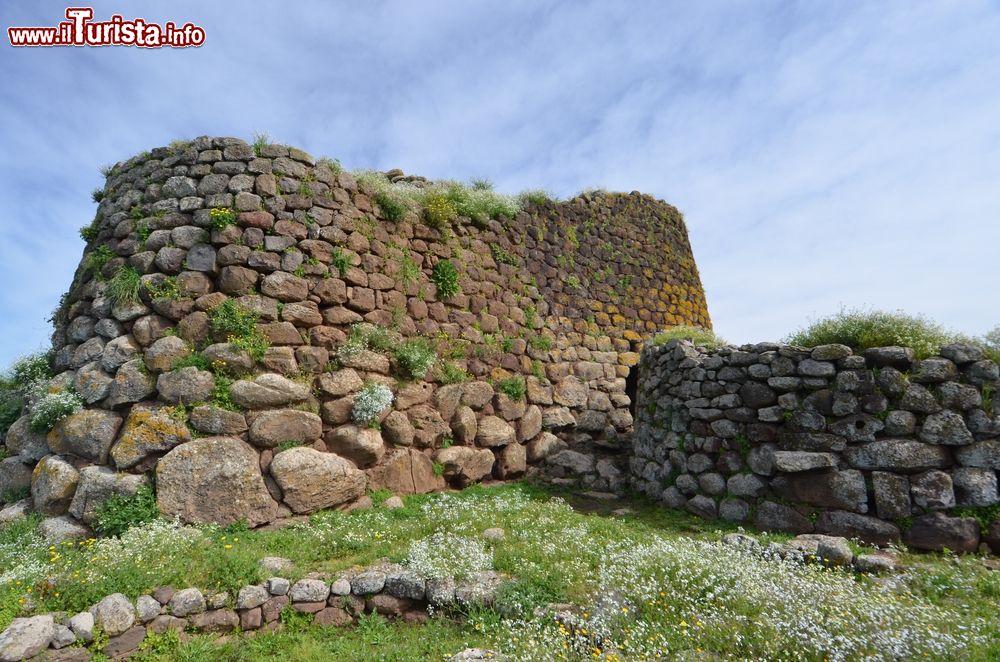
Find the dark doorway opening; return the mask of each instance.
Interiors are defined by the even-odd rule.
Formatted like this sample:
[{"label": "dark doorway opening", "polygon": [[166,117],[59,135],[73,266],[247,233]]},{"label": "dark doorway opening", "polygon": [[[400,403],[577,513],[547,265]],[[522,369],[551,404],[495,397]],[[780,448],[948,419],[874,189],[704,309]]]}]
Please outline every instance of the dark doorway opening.
[{"label": "dark doorway opening", "polygon": [[634,417],[636,413],[638,384],[639,376],[639,369],[638,365],[632,365],[626,378],[625,389],[625,393],[629,399],[629,411]]}]

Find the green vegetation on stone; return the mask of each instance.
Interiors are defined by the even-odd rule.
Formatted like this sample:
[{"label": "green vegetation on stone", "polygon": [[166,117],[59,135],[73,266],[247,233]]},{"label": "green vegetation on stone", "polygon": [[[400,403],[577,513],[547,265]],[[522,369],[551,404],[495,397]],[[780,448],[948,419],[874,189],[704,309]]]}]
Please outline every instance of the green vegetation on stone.
[{"label": "green vegetation on stone", "polygon": [[459,293],[458,276],[458,271],[452,262],[448,260],[441,260],[433,267],[430,279],[435,284],[439,298],[444,299],[452,298]]},{"label": "green vegetation on stone", "polygon": [[980,346],[993,360],[1000,360],[1000,326],[982,338],[971,338],[948,331],[941,325],[921,315],[914,315],[899,311],[889,311],[846,308],[835,314],[818,320],[787,337],[785,342],[806,347],[835,343],[846,345],[857,351],[875,347],[900,346],[912,348],[919,359],[937,354],[942,345],[959,342]]},{"label": "green vegetation on stone", "polygon": [[715,349],[726,344],[725,340],[715,335],[712,331],[700,327],[692,326],[681,325],[669,328],[656,334],[651,341],[654,346],[660,346],[674,340],[688,340],[699,346],[703,346],[709,349]]},{"label": "green vegetation on stone", "polygon": [[498,381],[496,385],[497,389],[508,396],[512,400],[519,401],[524,399],[526,392],[526,384],[524,378],[520,376],[513,376]]},{"label": "green vegetation on stone", "polygon": [[138,271],[132,267],[126,265],[119,268],[114,275],[108,282],[106,290],[106,294],[113,305],[128,305],[139,301],[140,279],[140,275]]},{"label": "green vegetation on stone", "polygon": [[160,517],[153,491],[149,486],[141,486],[134,495],[115,494],[101,504],[96,510],[93,528],[100,536],[120,536],[132,527],[141,525]]},{"label": "green vegetation on stone", "polygon": [[415,338],[402,343],[395,351],[395,357],[398,364],[408,378],[423,379],[433,366],[437,359],[437,354],[429,342],[423,338]]},{"label": "green vegetation on stone", "polygon": [[210,325],[216,336],[223,339],[237,347],[246,351],[257,361],[261,360],[269,345],[269,341],[257,325],[260,316],[258,312],[247,309],[241,306],[233,299],[228,299],[221,304],[212,309],[209,314]]}]

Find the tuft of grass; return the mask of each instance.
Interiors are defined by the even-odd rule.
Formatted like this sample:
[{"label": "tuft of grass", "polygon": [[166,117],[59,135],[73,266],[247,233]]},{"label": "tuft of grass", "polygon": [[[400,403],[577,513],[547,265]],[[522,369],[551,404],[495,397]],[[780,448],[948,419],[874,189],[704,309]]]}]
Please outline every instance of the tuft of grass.
[{"label": "tuft of grass", "polygon": [[711,331],[701,327],[693,326],[681,325],[669,328],[656,334],[651,341],[654,346],[660,346],[674,340],[688,340],[699,346],[703,346],[711,350],[722,346],[726,344],[725,340],[717,336]]},{"label": "tuft of grass", "polygon": [[338,272],[341,277],[345,275],[350,265],[350,258],[340,247],[336,247],[332,253],[331,264]]},{"label": "tuft of grass", "polygon": [[525,399],[526,389],[526,384],[524,378],[520,376],[513,376],[498,381],[496,386],[498,390],[505,394],[512,400],[519,401]]},{"label": "tuft of grass", "polygon": [[263,148],[271,144],[270,136],[265,132],[254,132],[252,140],[252,144],[255,155],[261,157]]},{"label": "tuft of grass", "polygon": [[140,278],[139,272],[130,266],[125,265],[119,268],[114,275],[109,281],[106,290],[106,294],[113,305],[125,305],[134,303],[139,300]]},{"label": "tuft of grass", "polygon": [[1000,358],[1000,332],[994,331],[997,337],[990,341],[990,334],[981,339],[970,338],[948,331],[941,325],[921,315],[908,314],[902,311],[891,311],[845,308],[837,313],[820,319],[788,336],[785,342],[806,347],[835,343],[847,345],[856,351],[885,346],[902,346],[912,348],[919,359],[937,354],[942,345],[954,342],[963,342],[976,345]]},{"label": "tuft of grass", "polygon": [[440,299],[446,299],[451,298],[458,294],[459,290],[458,279],[458,272],[453,263],[448,260],[440,260],[433,268],[430,278],[437,288],[437,292]]},{"label": "tuft of grass", "polygon": [[404,218],[407,211],[407,207],[405,199],[399,196],[394,195],[388,191],[381,191],[376,194],[375,199],[387,219],[395,224]]},{"label": "tuft of grass", "polygon": [[102,271],[105,265],[116,256],[107,245],[100,245],[91,252],[86,261],[87,267],[94,272],[95,277],[100,280],[103,279]]},{"label": "tuft of grass", "polygon": [[530,190],[525,190],[518,195],[518,199],[523,203],[528,203],[536,205],[543,205],[548,202],[557,200],[554,196],[550,195],[547,191],[540,189],[534,189]]},{"label": "tuft of grass", "polygon": [[437,376],[440,383],[445,385],[450,384],[463,383],[469,380],[470,377],[466,370],[463,369],[452,361],[445,361],[438,364]]}]

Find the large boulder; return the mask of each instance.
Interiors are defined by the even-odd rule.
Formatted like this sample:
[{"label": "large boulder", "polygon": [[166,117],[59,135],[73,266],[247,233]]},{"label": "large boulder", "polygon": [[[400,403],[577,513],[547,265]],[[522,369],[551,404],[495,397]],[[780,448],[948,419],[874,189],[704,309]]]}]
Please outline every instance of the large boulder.
[{"label": "large boulder", "polygon": [[247,431],[248,427],[245,416],[241,412],[236,412],[209,405],[203,405],[194,408],[191,412],[189,420],[191,427],[200,432],[211,435],[222,436],[230,436],[239,435]]},{"label": "large boulder", "polygon": [[420,404],[409,409],[406,413],[414,429],[414,444],[419,447],[436,447],[443,438],[451,432],[451,428],[445,421],[437,410],[427,404]]},{"label": "large boulder", "polygon": [[361,428],[352,424],[347,424],[329,431],[324,437],[327,448],[332,452],[348,459],[363,468],[377,464],[385,453],[385,445],[380,432],[371,428]]},{"label": "large boulder", "polygon": [[121,593],[114,593],[103,598],[93,609],[95,624],[111,637],[121,635],[135,624],[136,614],[135,608],[129,599]]},{"label": "large boulder", "polygon": [[224,526],[242,520],[252,527],[274,520],[277,512],[277,505],[269,494],[260,471],[258,455],[252,447],[238,439],[227,437],[207,437],[188,442],[168,452],[158,463],[156,470],[157,502],[160,510],[169,517],[178,517],[186,523],[205,523],[214,522]]},{"label": "large boulder", "polygon": [[491,473],[495,460],[493,452],[488,449],[478,449],[465,446],[453,446],[448,448],[439,450],[434,454],[435,461],[444,466],[443,475],[448,481],[464,487],[483,478]]},{"label": "large boulder", "polygon": [[875,545],[886,545],[899,539],[900,531],[895,525],[876,518],[845,511],[827,511],[820,514],[816,521],[815,527],[818,532],[848,538],[857,538],[867,543]]},{"label": "large boulder", "polygon": [[48,614],[27,618],[15,618],[8,627],[0,636],[0,661],[7,662],[16,662],[33,658],[48,647],[55,633],[55,624],[52,614]]},{"label": "large boulder", "polygon": [[915,518],[911,526],[904,534],[903,539],[906,544],[916,549],[938,551],[945,549],[961,552],[973,552],[977,550],[980,540],[980,528],[976,519],[971,517],[949,517],[940,512],[935,512]]},{"label": "large boulder", "polygon": [[286,441],[292,441],[305,444],[309,444],[319,439],[322,433],[322,420],[318,415],[310,412],[290,409],[264,411],[257,415],[253,420],[249,428],[249,440],[255,445],[262,448],[272,448]]},{"label": "large boulder", "polygon": [[843,454],[846,459],[854,468],[865,470],[881,470],[902,473],[913,473],[950,466],[951,462],[950,452],[946,447],[904,439],[882,439],[866,444],[848,447]]},{"label": "large boulder", "polygon": [[350,502],[364,494],[367,481],[366,476],[350,461],[332,453],[323,453],[312,448],[296,447],[277,453],[270,465],[270,472],[282,490],[285,502],[295,513],[308,513]]},{"label": "large boulder", "polygon": [[310,388],[275,373],[264,373],[251,380],[240,380],[231,385],[230,395],[234,403],[247,409],[261,409],[282,407],[292,404],[303,402],[310,397]]},{"label": "large boulder", "polygon": [[484,416],[479,421],[475,437],[476,445],[487,447],[498,447],[507,445],[516,441],[516,433],[513,427],[508,423],[502,419],[496,416]]},{"label": "large boulder", "polygon": [[6,495],[13,492],[18,492],[31,486],[32,474],[32,467],[21,461],[20,457],[10,457],[0,461],[0,501]]},{"label": "large boulder", "polygon": [[32,471],[31,490],[34,507],[38,512],[47,515],[60,515],[67,512],[71,501],[75,493],[79,480],[79,473],[76,468],[60,456],[50,455],[41,459]]},{"label": "large boulder", "polygon": [[107,464],[109,452],[122,424],[122,417],[112,412],[98,409],[83,409],[60,420],[48,434],[48,446],[54,454],[71,454],[101,464]]},{"label": "large boulder", "polygon": [[444,479],[435,474],[432,460],[422,452],[411,448],[401,448],[393,451],[378,465],[368,471],[370,488],[375,489],[387,489],[395,494],[404,494],[425,493],[444,488],[445,484]]},{"label": "large boulder", "polygon": [[69,507],[69,513],[74,517],[88,524],[92,524],[98,507],[114,495],[133,495],[143,486],[148,484],[148,478],[144,475],[117,473],[109,467],[103,466],[91,466],[80,469],[80,478],[78,487]]},{"label": "large boulder", "polygon": [[53,451],[51,451],[45,434],[33,431],[30,425],[30,415],[26,415],[19,418],[11,425],[4,440],[7,449],[10,455],[20,455],[23,461],[36,461]]},{"label": "large boulder", "polygon": [[119,436],[118,440],[112,448],[110,454],[117,468],[124,469],[137,465],[149,455],[168,451],[178,445],[187,442],[192,438],[185,422],[174,416],[173,410],[137,405],[132,408]]}]

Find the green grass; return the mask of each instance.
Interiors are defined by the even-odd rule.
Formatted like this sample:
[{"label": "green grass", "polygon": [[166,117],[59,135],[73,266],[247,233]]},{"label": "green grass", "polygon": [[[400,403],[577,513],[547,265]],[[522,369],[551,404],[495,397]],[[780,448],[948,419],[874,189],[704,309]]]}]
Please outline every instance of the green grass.
[{"label": "green grass", "polygon": [[726,344],[725,340],[715,335],[712,331],[699,327],[682,325],[669,328],[656,334],[652,340],[653,346],[661,346],[671,341],[683,339],[688,340],[699,346],[703,346],[711,350],[722,346]]},{"label": "green grass", "polygon": [[118,269],[113,277],[109,280],[106,291],[107,296],[113,305],[127,305],[139,301],[140,275],[137,270],[129,266],[123,266]]},{"label": "green grass", "polygon": [[[674,659],[675,652],[696,649],[741,659],[860,659],[865,652],[880,660],[890,658],[889,644],[903,646],[904,658],[988,660],[998,655],[1000,579],[975,556],[900,554],[908,569],[887,591],[872,579],[843,570],[771,560],[716,543],[733,525],[706,521],[635,498],[626,516],[607,516],[619,503],[593,502],[523,484],[490,487],[477,486],[458,493],[404,497],[404,508],[317,513],[306,523],[266,532],[230,527],[176,527],[162,520],[128,529],[120,537],[51,548],[35,533],[36,517],[0,529],[0,629],[16,615],[29,585],[38,611],[83,609],[108,593],[120,591],[133,598],[157,586],[168,584],[231,590],[262,580],[256,562],[264,556],[286,556],[296,564],[291,580],[313,571],[328,574],[386,559],[401,561],[435,534],[481,543],[485,528],[503,527],[506,538],[485,544],[495,570],[518,579],[502,588],[493,607],[438,614],[426,625],[413,626],[369,616],[350,629],[321,628],[304,617],[286,618],[284,632],[231,638],[222,645],[199,635],[184,644],[167,636],[148,643],[142,660],[409,660],[442,659],[471,645],[499,649],[517,660],[549,660],[553,651],[567,651],[567,660],[593,659],[588,630],[601,632],[599,660]],[[551,617],[533,615],[536,609],[552,602],[577,604],[581,627],[562,633]],[[628,601],[595,617],[596,596],[616,595]],[[946,641],[949,636],[973,639],[964,651]],[[757,535],[764,544],[787,536]]]},{"label": "green grass", "polygon": [[845,308],[837,313],[818,320],[788,336],[785,340],[792,344],[808,347],[826,344],[844,344],[858,352],[872,347],[901,346],[913,348],[918,359],[936,354],[942,345],[954,342],[963,342],[979,346],[995,361],[1000,361],[1000,326],[981,338],[971,338],[947,330],[940,324],[921,315],[914,315],[899,311],[889,311]]},{"label": "green grass", "polygon": [[454,297],[459,293],[460,289],[458,282],[458,270],[450,260],[442,260],[434,265],[430,278],[437,288],[437,294],[440,299],[448,299]]}]

